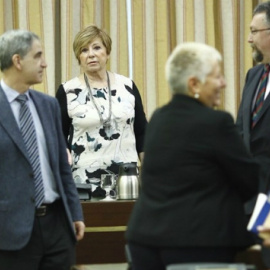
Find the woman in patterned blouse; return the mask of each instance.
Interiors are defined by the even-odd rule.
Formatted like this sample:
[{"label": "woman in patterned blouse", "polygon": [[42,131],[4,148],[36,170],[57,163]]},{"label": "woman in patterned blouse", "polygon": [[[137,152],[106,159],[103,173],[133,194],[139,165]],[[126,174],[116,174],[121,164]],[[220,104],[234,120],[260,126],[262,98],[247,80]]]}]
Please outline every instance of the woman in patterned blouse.
[{"label": "woman in patterned blouse", "polygon": [[106,69],[106,64],[110,56],[112,41],[106,32],[93,25],[90,25],[78,33],[75,38],[73,44],[73,50],[76,57],[81,68],[82,73],[76,77],[60,85],[56,95],[60,105],[62,113],[62,122],[64,134],[67,140],[67,144],[71,154],[71,163],[74,180],[77,183],[92,183],[92,197],[104,197],[104,191],[99,187],[101,174],[111,172],[118,175],[119,165],[123,163],[137,163],[139,159],[142,160],[144,135],[147,123],[140,94],[134,82],[125,76],[114,73]]}]

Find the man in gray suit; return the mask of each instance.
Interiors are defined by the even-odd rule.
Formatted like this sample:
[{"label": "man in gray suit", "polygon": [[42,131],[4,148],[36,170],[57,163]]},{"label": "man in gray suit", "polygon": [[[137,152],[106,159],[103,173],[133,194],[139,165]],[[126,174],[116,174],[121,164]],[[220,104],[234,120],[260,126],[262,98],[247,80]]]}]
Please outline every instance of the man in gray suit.
[{"label": "man in gray suit", "polygon": [[33,85],[42,82],[43,72],[47,65],[45,61],[39,36],[31,32],[22,30],[11,30],[0,36],[0,66],[3,76],[0,85],[0,233],[0,270],[68,270],[75,262],[75,242],[83,238],[85,228],[81,206],[68,162],[65,141],[62,134],[59,105],[56,99],[42,93],[29,89]]}]

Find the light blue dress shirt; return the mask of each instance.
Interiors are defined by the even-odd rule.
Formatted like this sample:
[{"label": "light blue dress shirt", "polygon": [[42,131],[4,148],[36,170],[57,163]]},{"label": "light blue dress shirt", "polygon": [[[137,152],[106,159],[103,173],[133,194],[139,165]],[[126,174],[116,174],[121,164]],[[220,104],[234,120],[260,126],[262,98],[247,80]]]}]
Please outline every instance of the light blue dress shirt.
[{"label": "light blue dress shirt", "polygon": [[[60,197],[59,196],[56,186],[54,177],[50,166],[48,153],[47,146],[42,125],[39,118],[38,114],[33,101],[30,96],[28,91],[24,93],[29,97],[27,102],[31,112],[33,119],[37,137],[38,148],[39,152],[40,162],[45,194],[45,198],[43,203],[51,203]],[[19,118],[20,106],[21,106],[19,102],[15,100],[19,94],[17,91],[7,86],[3,80],[1,80],[1,86],[8,100],[12,110],[17,123],[19,128]]]}]

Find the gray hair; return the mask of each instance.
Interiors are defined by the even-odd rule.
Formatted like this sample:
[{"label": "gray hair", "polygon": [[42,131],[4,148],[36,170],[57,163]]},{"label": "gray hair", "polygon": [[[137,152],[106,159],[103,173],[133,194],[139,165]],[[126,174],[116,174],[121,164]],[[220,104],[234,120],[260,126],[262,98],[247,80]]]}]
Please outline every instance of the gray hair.
[{"label": "gray hair", "polygon": [[10,30],[6,32],[0,36],[0,68],[2,72],[6,69],[10,68],[13,64],[12,57],[16,54],[21,55],[19,56],[23,58],[30,50],[32,46],[33,41],[35,40],[39,40],[39,37],[34,33],[29,31],[17,29],[15,30]]},{"label": "gray hair", "polygon": [[208,45],[202,43],[190,42],[186,42],[178,45],[173,51],[167,60],[165,69],[166,77],[172,92],[175,94],[187,94],[188,90],[187,82],[188,83],[188,78],[195,77],[203,83],[204,83],[207,76],[213,69],[213,64],[222,60],[221,54],[214,48]]},{"label": "gray hair", "polygon": [[266,17],[266,24],[270,25],[270,1],[266,1],[268,2],[265,2],[258,4],[255,8],[253,12],[253,16],[257,15],[255,14],[265,13]]}]

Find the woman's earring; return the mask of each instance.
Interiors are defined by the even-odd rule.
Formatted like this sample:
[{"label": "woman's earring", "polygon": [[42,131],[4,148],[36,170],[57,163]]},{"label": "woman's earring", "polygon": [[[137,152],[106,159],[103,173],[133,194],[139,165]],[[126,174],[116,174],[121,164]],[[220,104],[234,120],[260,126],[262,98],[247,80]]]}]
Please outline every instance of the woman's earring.
[{"label": "woman's earring", "polygon": [[199,93],[195,93],[194,96],[195,99],[198,99],[200,97]]}]

